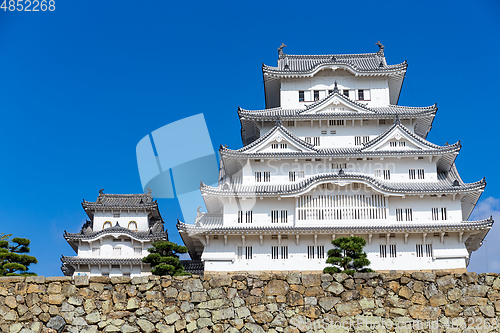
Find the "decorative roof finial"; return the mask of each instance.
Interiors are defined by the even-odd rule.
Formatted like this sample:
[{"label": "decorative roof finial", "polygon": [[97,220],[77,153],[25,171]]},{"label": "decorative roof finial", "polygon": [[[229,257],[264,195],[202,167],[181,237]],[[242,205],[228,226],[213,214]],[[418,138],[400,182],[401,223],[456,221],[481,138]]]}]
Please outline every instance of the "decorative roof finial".
[{"label": "decorative roof finial", "polygon": [[151,194],[152,192],[151,188],[148,188],[148,193]]},{"label": "decorative roof finial", "polygon": [[385,47],[384,46],[379,40],[375,45],[379,46],[379,51],[377,52],[383,52]]},{"label": "decorative roof finial", "polygon": [[284,55],[283,50],[284,47],[287,47],[283,42],[280,47],[278,49],[279,56],[280,56]]},{"label": "decorative roof finial", "polygon": [[401,123],[400,119],[399,118],[398,114],[396,114],[396,119],[395,117],[394,124],[396,125],[400,125]]},{"label": "decorative roof finial", "polygon": [[275,126],[279,126],[278,127],[282,125],[282,124],[281,120],[279,116],[277,116],[277,120],[276,121]]},{"label": "decorative roof finial", "polygon": [[334,85],[333,93],[339,93],[339,90],[337,84],[337,80],[336,82],[335,80]]},{"label": "decorative roof finial", "polygon": [[105,193],[103,193],[104,191],[104,189],[100,189],[99,192],[100,195]]}]

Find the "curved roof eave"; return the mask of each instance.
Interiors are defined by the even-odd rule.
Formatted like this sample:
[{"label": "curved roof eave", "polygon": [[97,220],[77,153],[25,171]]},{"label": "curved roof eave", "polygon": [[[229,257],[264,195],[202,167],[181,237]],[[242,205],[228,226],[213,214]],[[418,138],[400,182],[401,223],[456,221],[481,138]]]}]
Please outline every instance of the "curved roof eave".
[{"label": "curved roof eave", "polygon": [[344,69],[356,76],[360,75],[367,76],[373,75],[382,76],[406,72],[408,65],[405,60],[405,62],[399,64],[391,65],[387,67],[382,67],[378,69],[373,69],[369,70],[365,69],[358,69],[350,64],[334,62],[316,64],[313,68],[303,71],[281,70],[276,67],[268,66],[264,64],[262,68],[263,74],[278,77],[297,77],[304,76],[308,77],[316,75],[320,71],[329,68],[335,67]]},{"label": "curved roof eave", "polygon": [[377,232],[391,230],[398,230],[402,232],[421,232],[421,230],[479,230],[490,229],[493,225],[495,221],[491,217],[483,220],[473,221],[462,221],[458,223],[412,223],[388,225],[386,223],[378,225],[372,223],[363,225],[341,225],[299,226],[252,226],[247,228],[226,226],[218,227],[206,228],[180,222],[177,225],[178,230],[187,233],[190,231],[198,233],[202,232],[207,233],[215,233],[219,232],[226,233],[241,233],[250,234],[254,232],[257,234],[268,231],[274,233],[305,233],[318,231],[344,232],[354,231],[361,232]]},{"label": "curved roof eave", "polygon": [[[230,196],[272,196],[291,197],[303,194],[324,183],[337,182],[360,182],[365,184],[383,194],[404,196],[409,195],[421,195],[437,193],[446,194],[451,194],[466,193],[484,190],[486,183],[484,179],[477,182],[465,184],[463,183],[456,186],[449,184],[445,184],[445,181],[440,181],[441,184],[423,182],[417,183],[383,183],[370,176],[362,174],[338,174],[328,173],[309,178],[299,183],[288,185],[279,184],[267,186],[260,185],[254,186],[247,186],[246,191],[241,191],[243,185],[231,190],[228,185],[226,190],[218,187],[212,187],[201,183],[200,190],[203,195]],[[439,187],[431,188],[429,185],[442,185]],[[399,189],[396,185],[402,186]],[[409,187],[402,187],[405,185]]]}]

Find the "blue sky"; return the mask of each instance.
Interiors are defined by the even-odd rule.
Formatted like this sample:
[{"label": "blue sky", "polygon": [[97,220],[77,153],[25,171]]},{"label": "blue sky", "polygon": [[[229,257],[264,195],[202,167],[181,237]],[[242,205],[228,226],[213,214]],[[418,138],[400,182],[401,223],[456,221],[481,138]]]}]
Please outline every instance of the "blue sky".
[{"label": "blue sky", "polygon": [[[32,239],[32,252],[40,261],[32,270],[41,275],[60,275],[60,255],[75,255],[62,236],[63,230],[77,232],[87,217],[80,204],[83,198],[94,201],[101,187],[108,193],[136,193],[142,191],[134,149],[140,139],[155,129],[182,118],[203,112],[216,150],[221,143],[233,148],[241,147],[237,106],[255,110],[264,107],[261,63],[276,64],[278,46],[283,42],[288,45],[284,52],[292,54],[318,54],[375,52],[378,39],[385,45],[385,54],[390,64],[408,60],[409,65],[399,105],[424,106],[438,103],[439,110],[428,140],[438,144],[462,140],[463,147],[456,163],[464,181],[471,182],[486,177],[488,185],[482,199],[481,218],[499,213],[500,183],[497,167],[499,67],[496,62],[499,52],[500,5],[494,1],[420,1],[412,3],[397,1],[374,2],[298,1],[207,2],[203,1],[57,1],[55,12],[0,12],[0,140],[2,147],[0,206],[0,231]],[[500,271],[500,263],[495,262],[498,224],[488,236],[488,265],[484,251],[473,254],[471,267],[477,271]],[[161,199],[159,205],[172,241],[181,242],[174,223],[182,217],[176,199]]]}]

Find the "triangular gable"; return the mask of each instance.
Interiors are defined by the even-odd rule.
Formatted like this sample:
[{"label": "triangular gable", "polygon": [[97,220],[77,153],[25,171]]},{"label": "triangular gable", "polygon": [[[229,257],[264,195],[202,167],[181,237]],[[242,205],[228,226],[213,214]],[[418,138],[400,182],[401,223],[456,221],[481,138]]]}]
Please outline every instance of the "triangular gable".
[{"label": "triangular gable", "polygon": [[433,150],[442,148],[410,132],[405,126],[398,122],[389,128],[375,139],[368,142],[365,145],[361,150],[365,152],[370,151],[380,151],[403,150]]},{"label": "triangular gable", "polygon": [[[251,154],[256,153],[270,153],[277,152],[275,153],[293,152],[312,153],[317,151],[313,146],[296,136],[286,129],[280,123],[274,127],[263,136],[250,144],[238,150],[239,152],[243,152]],[[278,145],[278,148],[273,147],[273,144]]]},{"label": "triangular gable", "polygon": [[300,112],[300,114],[307,114],[330,113],[339,113],[343,112],[350,113],[354,112],[361,113],[375,113],[375,111],[370,109],[364,105],[353,101],[339,93],[335,92],[330,95],[324,99],[308,106],[306,110]]}]

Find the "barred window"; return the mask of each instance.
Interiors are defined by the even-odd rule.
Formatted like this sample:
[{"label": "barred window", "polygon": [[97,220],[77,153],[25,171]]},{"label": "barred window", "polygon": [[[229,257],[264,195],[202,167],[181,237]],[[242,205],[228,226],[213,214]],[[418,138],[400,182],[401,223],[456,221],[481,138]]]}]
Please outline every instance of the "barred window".
[{"label": "barred window", "polygon": [[319,99],[319,92],[320,91],[316,90],[314,92],[314,101],[318,101]]},{"label": "barred window", "polygon": [[316,250],[318,259],[324,259],[325,251],[324,246],[317,246]]},{"label": "barred window", "polygon": [[319,146],[320,144],[320,137],[314,137],[314,144],[312,145],[316,146]]},{"label": "barred window", "polygon": [[432,208],[432,220],[447,220],[447,211],[445,207],[441,208]]},{"label": "barred window", "polygon": [[281,254],[280,252],[281,256],[281,259],[288,259],[288,246],[281,246],[281,252],[280,250]]},{"label": "barred window", "polygon": [[315,251],[314,246],[308,246],[308,259],[314,259],[315,253]]},{"label": "barred window", "polygon": [[396,245],[389,245],[390,252],[390,256],[391,258],[395,258],[397,255],[396,249]]},{"label": "barred window", "polygon": [[271,249],[272,259],[278,259],[279,255],[279,247],[277,246],[272,246]]},{"label": "barred window", "polygon": [[406,221],[412,221],[412,210],[411,208],[407,208],[405,209]]},{"label": "barred window", "polygon": [[384,180],[390,180],[390,170],[384,170],[383,172],[384,176]]},{"label": "barred window", "polygon": [[299,101],[302,102],[305,100],[304,97],[304,91],[299,91]]},{"label": "barred window", "polygon": [[432,244],[426,244],[426,257],[433,257],[433,251]]},{"label": "barred window", "polygon": [[409,179],[415,179],[415,169],[409,169]]},{"label": "barred window", "polygon": [[361,136],[355,136],[355,145],[361,145]]},{"label": "barred window", "polygon": [[306,142],[310,144],[311,144],[312,140],[311,142],[311,137],[306,137],[304,138],[305,142]]},{"label": "barred window", "polygon": [[418,169],[418,179],[424,179],[425,174],[424,173],[424,169]]},{"label": "barred window", "polygon": [[265,171],[264,174],[264,182],[270,182],[270,171]]},{"label": "barred window", "polygon": [[261,182],[262,180],[262,172],[255,172],[255,182]]},{"label": "barred window", "polygon": [[332,119],[330,120],[329,121],[329,126],[343,126],[344,124],[344,120],[342,119]]},{"label": "barred window", "polygon": [[416,244],[416,251],[417,257],[423,257],[423,244]]},{"label": "barred window", "polygon": [[251,246],[247,246],[243,247],[244,246],[238,246],[237,249],[237,258],[240,259],[252,259],[252,248]]},{"label": "barred window", "polygon": [[387,246],[385,245],[380,245],[380,250],[379,248],[380,254],[380,258],[386,258],[387,256]]},{"label": "barred window", "polygon": [[369,136],[363,136],[363,143],[365,143],[369,142]]},{"label": "barred window", "polygon": [[253,212],[251,211],[238,211],[238,223],[244,223],[242,222],[248,223],[252,223],[253,217]]},{"label": "barred window", "polygon": [[396,209],[396,220],[399,221],[403,221],[403,209]]}]

